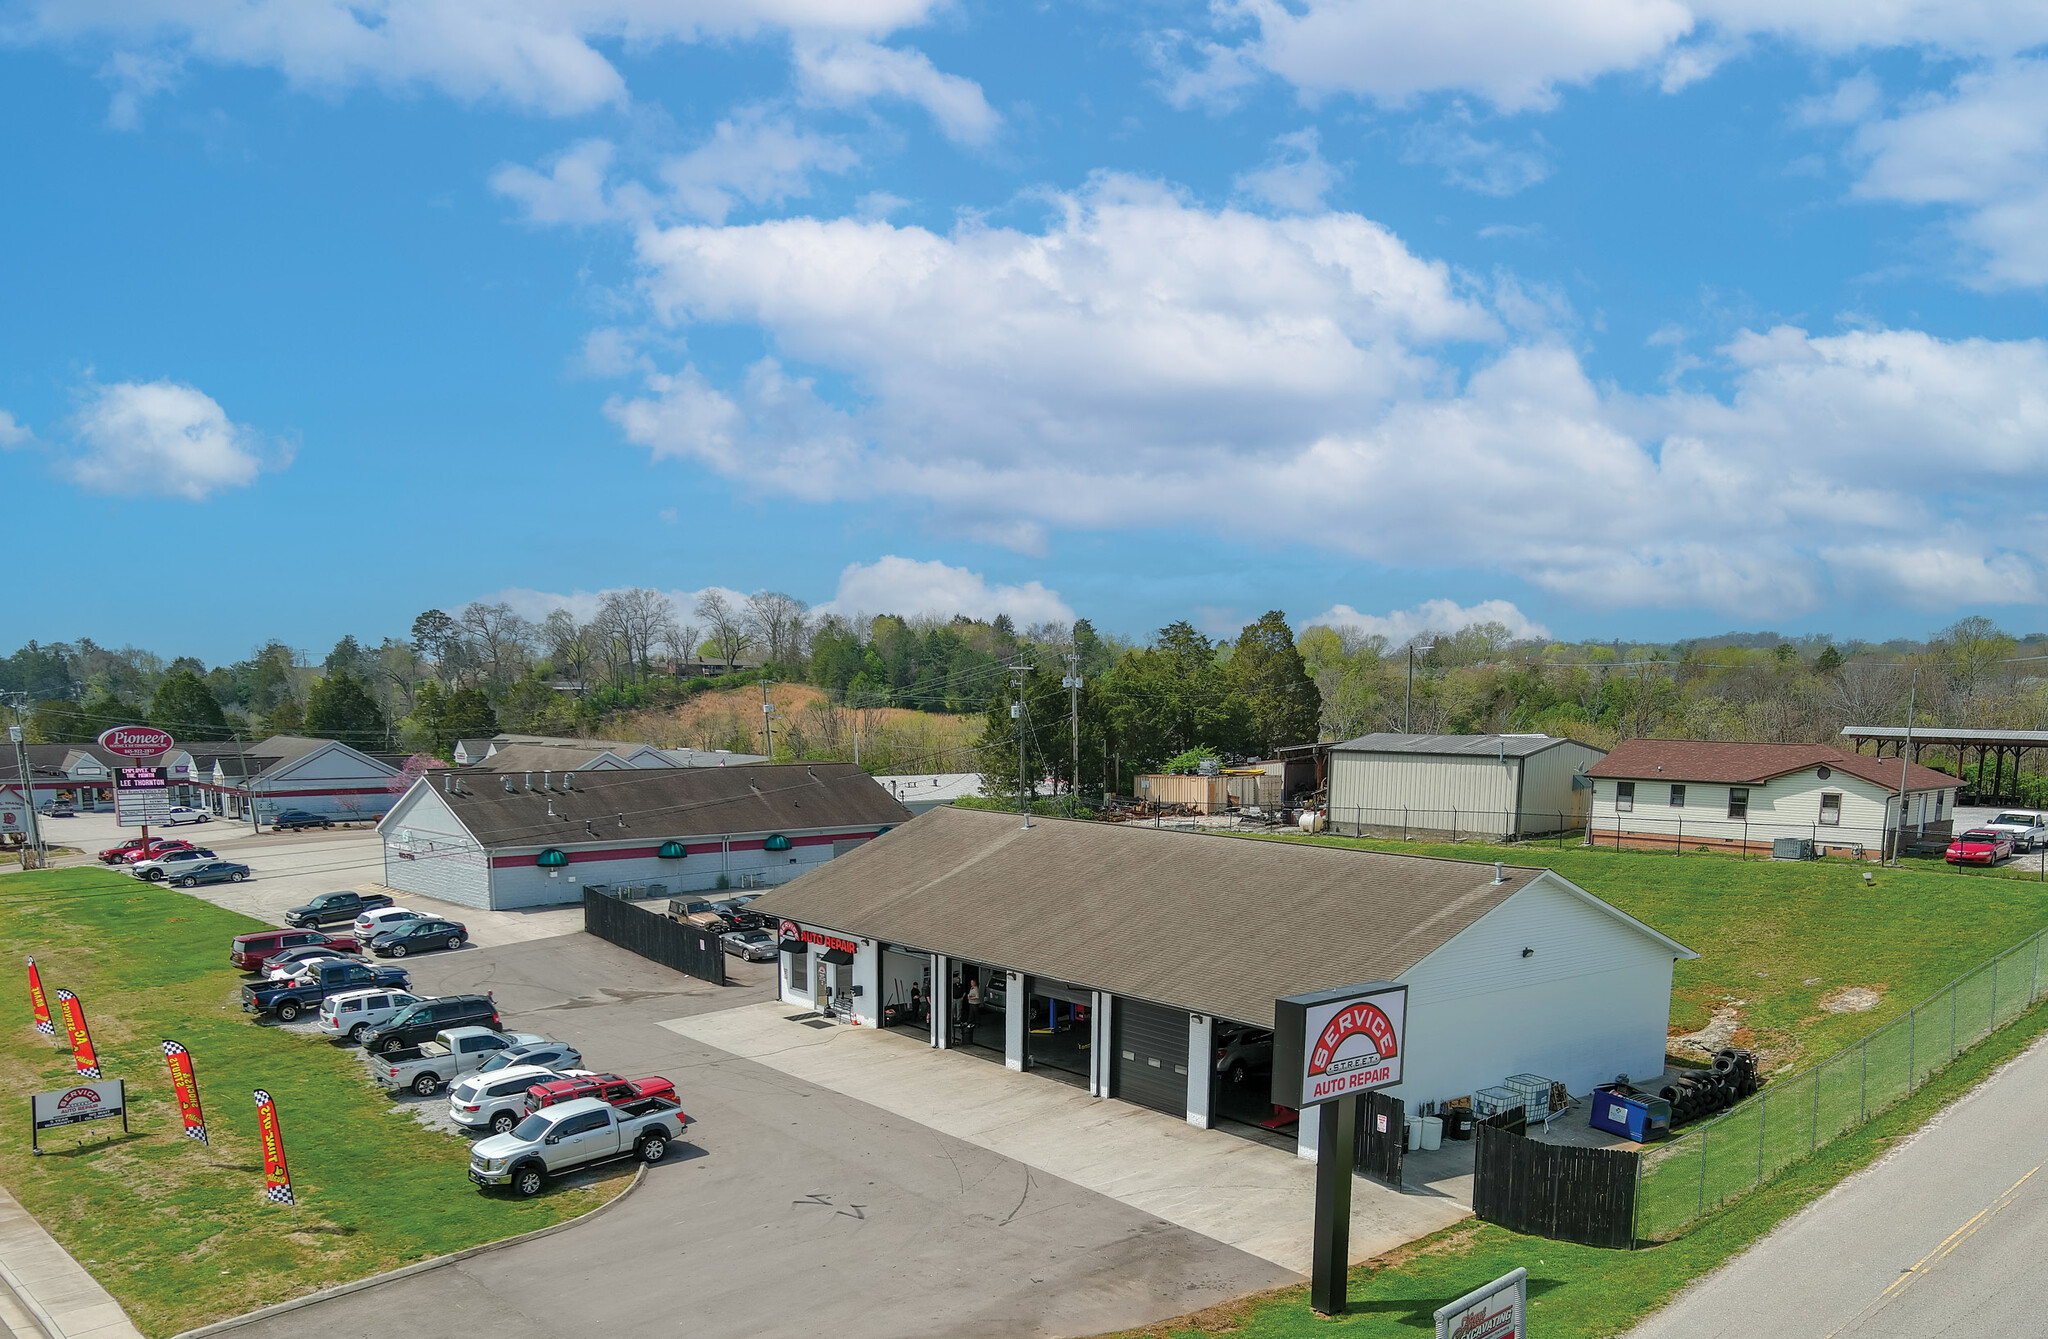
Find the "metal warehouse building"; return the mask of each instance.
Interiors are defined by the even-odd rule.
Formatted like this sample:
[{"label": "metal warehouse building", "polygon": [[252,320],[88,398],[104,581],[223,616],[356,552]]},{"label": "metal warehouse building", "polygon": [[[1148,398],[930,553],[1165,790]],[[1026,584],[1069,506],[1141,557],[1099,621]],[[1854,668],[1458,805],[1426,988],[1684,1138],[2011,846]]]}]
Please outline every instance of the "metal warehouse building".
[{"label": "metal warehouse building", "polygon": [[1331,830],[1354,835],[1521,838],[1582,828],[1589,810],[1590,787],[1584,774],[1606,751],[1568,739],[1539,734],[1421,735],[1377,732],[1330,746],[1328,820]]},{"label": "metal warehouse building", "polygon": [[482,774],[464,771],[430,773],[417,781],[381,821],[386,886],[466,906],[505,909],[578,901],[586,887],[629,898],[653,898],[700,891],[770,887],[796,877],[910,819],[910,813],[861,770],[849,764],[817,763],[698,768],[621,769],[589,773]]},{"label": "metal warehouse building", "polygon": [[783,918],[781,999],[866,1025],[921,1027],[933,1047],[970,1049],[1015,1069],[1041,1070],[1092,1092],[1249,1134],[1276,1123],[1268,1098],[1275,999],[1379,978],[1409,985],[1406,1081],[1392,1093],[1412,1103],[1469,1095],[1519,1073],[1539,1073],[1581,1092],[1622,1072],[1644,1077],[1663,1071],[1674,960],[1698,955],[1548,870],[1054,819],[1024,827],[1009,814],[941,807],[763,898],[754,909]]}]

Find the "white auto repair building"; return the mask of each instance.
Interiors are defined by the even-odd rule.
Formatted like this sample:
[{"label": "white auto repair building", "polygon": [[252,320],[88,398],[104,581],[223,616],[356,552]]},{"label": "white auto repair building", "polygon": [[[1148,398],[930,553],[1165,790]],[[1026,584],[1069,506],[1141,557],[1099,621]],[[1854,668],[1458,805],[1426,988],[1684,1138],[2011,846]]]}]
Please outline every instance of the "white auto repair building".
[{"label": "white auto repair building", "polygon": [[[762,898],[753,909],[783,918],[781,999],[855,1024],[914,1028],[934,1047],[970,1049],[993,1061],[1251,1137],[1276,1125],[1268,1094],[1276,998],[1381,979],[1409,986],[1405,1081],[1390,1092],[1414,1105],[1472,1094],[1517,1074],[1537,1074],[1583,1093],[1623,1072],[1643,1079],[1663,1072],[1674,961],[1697,954],[1549,870],[1049,818],[1024,827],[1014,814],[941,807]],[[1313,1121],[1300,1123],[1304,1152],[1313,1144]]]},{"label": "white auto repair building", "polygon": [[852,764],[823,763],[490,774],[467,770],[429,772],[413,785],[377,826],[384,843],[384,884],[392,889],[477,908],[508,909],[579,901],[586,887],[632,900],[773,886],[795,878],[911,819],[907,810]]}]

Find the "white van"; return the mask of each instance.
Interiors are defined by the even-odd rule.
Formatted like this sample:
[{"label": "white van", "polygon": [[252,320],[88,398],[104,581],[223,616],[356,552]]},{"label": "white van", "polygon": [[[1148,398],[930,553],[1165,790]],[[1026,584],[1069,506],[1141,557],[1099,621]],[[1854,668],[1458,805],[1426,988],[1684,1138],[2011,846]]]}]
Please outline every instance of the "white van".
[{"label": "white van", "polygon": [[420,998],[405,992],[387,989],[363,989],[330,996],[321,1001],[317,1019],[317,1030],[335,1039],[344,1038],[360,1043],[364,1034],[388,1021],[402,1010],[419,1002]]}]

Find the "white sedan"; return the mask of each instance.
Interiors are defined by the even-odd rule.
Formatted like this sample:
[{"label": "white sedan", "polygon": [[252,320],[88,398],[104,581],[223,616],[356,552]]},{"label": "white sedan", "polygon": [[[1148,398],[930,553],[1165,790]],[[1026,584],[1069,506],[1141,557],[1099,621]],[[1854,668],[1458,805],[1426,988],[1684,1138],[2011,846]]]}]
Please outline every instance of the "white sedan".
[{"label": "white sedan", "polygon": [[164,826],[170,826],[210,822],[212,815],[206,809],[188,806],[172,806]]},{"label": "white sedan", "polygon": [[367,944],[374,936],[403,922],[422,918],[423,914],[395,906],[367,911],[359,915],[352,924],[352,931],[359,943]]}]

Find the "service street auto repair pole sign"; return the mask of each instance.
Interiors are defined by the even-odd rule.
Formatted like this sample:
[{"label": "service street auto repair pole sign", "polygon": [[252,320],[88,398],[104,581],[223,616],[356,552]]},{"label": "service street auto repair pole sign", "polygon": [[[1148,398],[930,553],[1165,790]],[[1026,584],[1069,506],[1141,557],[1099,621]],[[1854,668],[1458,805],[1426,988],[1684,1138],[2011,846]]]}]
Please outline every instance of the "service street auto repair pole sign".
[{"label": "service street auto repair pole sign", "polygon": [[1276,999],[1271,1101],[1301,1111],[1303,1122],[1315,1121],[1317,1161],[1315,1207],[1311,1255],[1311,1308],[1323,1316],[1339,1315],[1347,1309],[1351,1185],[1358,1133],[1359,1097],[1371,1091],[1401,1083],[1405,1062],[1406,986],[1376,982]]},{"label": "service street auto repair pole sign", "polygon": [[1277,1001],[1274,1040],[1273,1102],[1299,1109],[1401,1083],[1407,986],[1378,983],[1287,997]]}]

